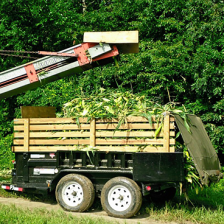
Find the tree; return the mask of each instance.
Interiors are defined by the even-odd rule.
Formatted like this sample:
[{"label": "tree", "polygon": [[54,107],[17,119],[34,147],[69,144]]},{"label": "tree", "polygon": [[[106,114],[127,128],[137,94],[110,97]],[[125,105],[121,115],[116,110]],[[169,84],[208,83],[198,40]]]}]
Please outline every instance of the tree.
[{"label": "tree", "polygon": [[[81,74],[55,82],[13,98],[1,101],[1,110],[5,115],[1,119],[1,125],[6,130],[8,125],[6,117],[10,123],[13,117],[18,115],[18,109],[20,105],[47,105],[56,106],[59,112],[63,104],[71,100],[75,94],[82,92],[87,95],[98,92],[101,87],[114,91],[118,89],[122,91],[130,90],[134,93],[140,92],[149,98],[163,104],[173,101],[180,105],[184,104],[186,108],[200,116],[206,125],[207,130],[216,149],[222,151],[224,147],[224,133],[223,120],[224,108],[223,89],[224,85],[223,64],[223,53],[224,5],[223,1],[207,0],[176,1],[162,0],[155,1],[143,0],[117,0],[79,1],[73,0],[65,1],[42,0],[38,1],[10,0],[11,1],[2,0],[0,4],[0,12],[2,16],[0,27],[0,43],[1,49],[20,50],[42,50],[57,51],[71,46],[74,40],[76,44],[81,43],[84,31],[138,30],[140,37],[140,50],[139,54],[121,56],[118,68],[113,64],[93,69]],[[2,57],[0,69],[5,70],[28,61],[16,58]],[[2,132],[6,135],[12,129]]]}]

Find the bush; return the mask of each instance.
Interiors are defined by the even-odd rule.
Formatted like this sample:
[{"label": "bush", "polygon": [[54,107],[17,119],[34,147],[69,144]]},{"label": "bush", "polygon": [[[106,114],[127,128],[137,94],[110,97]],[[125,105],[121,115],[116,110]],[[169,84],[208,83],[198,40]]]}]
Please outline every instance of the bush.
[{"label": "bush", "polygon": [[12,144],[13,140],[13,134],[10,134],[5,137],[0,139],[0,169],[12,169],[13,167],[13,163],[12,165],[11,161],[14,160],[14,155],[11,149]]}]

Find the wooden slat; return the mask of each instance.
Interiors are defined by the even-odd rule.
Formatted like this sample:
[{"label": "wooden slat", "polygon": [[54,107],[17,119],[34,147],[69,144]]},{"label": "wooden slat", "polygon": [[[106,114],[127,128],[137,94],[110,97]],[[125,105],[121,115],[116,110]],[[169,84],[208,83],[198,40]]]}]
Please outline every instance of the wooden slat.
[{"label": "wooden slat", "polygon": [[[82,144],[89,145],[90,141],[90,139],[79,139],[75,140],[71,139],[59,140],[55,140],[51,139],[47,140],[38,139],[34,140],[35,139],[30,139],[30,145],[80,145]],[[14,141],[14,145],[23,145],[24,140],[19,140],[15,139]]]},{"label": "wooden slat", "polygon": [[[115,131],[117,132],[111,131],[101,131],[103,132],[98,131],[97,133],[96,131],[96,137],[155,137],[155,131],[131,131]],[[30,132],[30,138],[34,138],[47,137],[45,138],[52,137],[90,137],[90,132],[82,132],[76,131],[78,132]],[[24,137],[24,133],[22,132],[15,132],[14,134],[14,138],[22,138]],[[170,134],[171,138],[175,136],[175,132],[171,130]],[[161,132],[156,136],[159,137],[163,137],[163,132]]]},{"label": "wooden slat", "polygon": [[[42,130],[44,131],[49,130],[86,130],[90,129],[90,124],[81,124],[79,128],[79,126],[74,124],[75,125],[30,125],[30,131],[34,131],[37,130],[35,131]],[[17,131],[22,131],[24,130],[22,125],[17,125],[19,126],[14,126],[14,130]]]},{"label": "wooden slat", "polygon": [[[79,131],[75,132],[30,132],[30,138],[46,138],[44,137],[48,138],[53,137],[51,138],[66,137],[90,137],[90,132],[82,132]],[[14,134],[14,138],[22,138],[24,137],[24,133],[22,132],[15,132]]]},{"label": "wooden slat", "polygon": [[[136,140],[130,139],[131,140],[121,139],[97,139],[95,140],[95,144],[93,147],[96,145],[145,145],[149,144],[158,145],[163,145],[164,141],[163,139],[140,139]],[[29,139],[30,145],[69,145],[76,144],[74,145],[88,144],[89,146],[90,140],[91,139],[80,139],[74,140],[76,139],[55,140],[51,139],[46,140],[40,139]],[[20,139],[14,139],[14,145],[22,145],[24,144],[24,140]],[[175,144],[175,139],[171,139],[170,142],[170,144]]]},{"label": "wooden slat", "polygon": [[29,122],[29,118],[25,119],[24,120],[24,144],[23,142],[24,147],[24,151],[28,152],[29,150],[29,126],[30,128]]},{"label": "wooden slat", "polygon": [[[107,152],[112,151],[135,152],[141,151],[144,152],[167,152],[167,151],[164,147],[160,147],[148,146],[144,148],[142,148],[142,150],[138,147],[134,146],[122,147],[123,146],[119,147],[120,146],[114,147],[116,146],[112,147],[103,146],[97,147],[96,145],[96,148],[100,151],[105,151]],[[171,152],[174,152],[175,148],[174,147],[170,147]]]},{"label": "wooden slat", "polygon": [[[77,125],[30,125],[30,129],[31,131],[38,130],[85,130],[90,129],[90,125],[88,124],[81,124],[80,127]],[[156,129],[160,126],[157,124],[153,124],[152,126],[148,124],[124,124],[119,127],[119,130],[126,129]],[[112,130],[116,129],[117,125],[118,124],[96,124],[96,129],[107,130]],[[17,125],[19,126],[14,126],[14,130],[17,131],[23,131],[24,129],[22,125]],[[175,126],[171,123],[170,128],[173,129],[174,127]]]},{"label": "wooden slat", "polygon": [[22,118],[55,118],[56,116],[56,109],[55,107],[51,107],[35,106],[21,106],[21,112]]},{"label": "wooden slat", "polygon": [[[145,123],[149,123],[149,120],[147,118],[138,116],[129,116],[131,117],[127,117],[126,120],[127,122],[134,123],[144,122]],[[120,121],[117,119],[112,118],[114,119],[96,119],[96,123],[117,123]],[[156,122],[158,121],[155,116],[152,116],[151,119],[152,122]],[[174,118],[175,117],[171,117],[170,121],[173,121],[171,122],[175,121]]]},{"label": "wooden slat", "polygon": [[169,115],[165,115],[164,118],[164,140],[163,138],[164,142],[164,148],[167,148],[167,151],[170,152],[169,146],[170,144],[170,117]]},{"label": "wooden slat", "polygon": [[[76,124],[76,119],[70,118],[30,118],[30,124],[58,124],[56,123],[63,124],[67,124],[65,123],[72,124]],[[19,124],[23,124],[24,123],[24,119],[14,119],[14,124],[19,125]],[[85,123],[87,122],[87,118],[79,118],[79,122],[81,123]]]},{"label": "wooden slat", "polygon": [[[74,151],[79,151],[73,146],[30,146],[29,152],[38,152],[42,151],[42,152],[46,151],[51,152],[55,152],[59,150],[63,150],[65,151],[69,150]],[[131,152],[135,152],[139,151],[139,147],[108,147],[104,146],[106,147],[96,147],[99,151],[103,151],[107,152],[112,151],[120,151]],[[167,152],[167,150],[162,147],[153,147],[150,146],[141,151],[146,152],[159,152],[157,153],[163,152]],[[14,152],[22,152],[24,151],[24,147],[18,146],[14,146],[13,148]],[[174,147],[170,147],[170,152],[174,152]]]},{"label": "wooden slat", "polygon": [[[59,150],[74,150],[75,152],[75,147],[73,146],[30,146],[29,151],[30,152],[35,152],[44,151],[51,152],[55,152]],[[24,147],[18,146],[14,146],[13,149],[14,147],[14,152],[22,152],[24,151]]]},{"label": "wooden slat", "polygon": [[[68,124],[76,124],[76,119],[74,118],[30,118],[30,124]],[[144,122],[148,123],[149,122],[147,118],[141,117],[135,117],[129,116],[131,117],[127,117],[127,121],[130,122]],[[95,123],[114,123],[118,122],[118,119],[99,119],[95,121],[97,122]],[[24,119],[14,119],[14,124],[18,125],[20,124],[24,124]],[[87,118],[79,118],[79,123],[87,123]],[[153,115],[152,118],[152,122],[156,122],[156,119]],[[174,122],[174,117],[170,117],[170,121],[173,122]]]},{"label": "wooden slat", "polygon": [[[124,124],[119,127],[119,130],[126,129],[156,129],[160,126],[159,125],[155,123],[151,126],[150,124],[135,124],[127,123],[129,124]],[[104,129],[108,130],[112,130],[116,129],[117,125],[118,124],[96,124],[96,129],[99,129],[104,130]]]},{"label": "wooden slat", "polygon": [[90,125],[90,145],[91,147],[95,147],[96,143],[96,123],[95,119],[92,119]]},{"label": "wooden slat", "polygon": [[[155,137],[155,131],[114,131],[97,131],[96,133],[96,137]],[[170,132],[170,136],[174,137],[176,132],[172,131]],[[163,137],[163,132],[161,132],[156,136],[159,137]]]},{"label": "wooden slat", "polygon": [[[163,145],[163,139],[141,139],[135,140],[131,139],[125,140],[127,139],[96,139],[96,145],[145,145],[149,144],[158,145]],[[175,144],[175,140],[173,139],[171,139],[171,144]]]},{"label": "wooden slat", "polygon": [[92,43],[101,43],[99,42],[108,43],[117,43],[122,44],[126,43],[127,44],[134,43],[138,43],[139,41],[138,35],[138,31],[105,31],[103,32],[84,32],[83,41],[83,42]]}]

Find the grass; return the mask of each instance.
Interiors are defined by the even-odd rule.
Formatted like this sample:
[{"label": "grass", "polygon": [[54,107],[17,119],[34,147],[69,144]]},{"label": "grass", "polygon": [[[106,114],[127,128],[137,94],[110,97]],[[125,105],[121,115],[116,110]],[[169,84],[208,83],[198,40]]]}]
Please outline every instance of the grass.
[{"label": "grass", "polygon": [[10,182],[11,180],[11,170],[0,170],[0,184],[3,182]]},{"label": "grass", "polygon": [[[221,180],[218,184],[213,184],[209,187],[199,191],[197,195],[193,190],[188,192],[188,194],[190,201],[186,202],[186,200],[184,200],[184,196],[178,196],[177,194],[173,201],[166,203],[156,204],[146,200],[143,201],[142,207],[139,214],[147,215],[151,218],[162,221],[174,221],[178,223],[184,223],[188,221],[198,224],[224,224],[224,180]],[[7,211],[11,209],[15,213],[20,217],[18,223],[26,223],[25,217],[27,216],[27,220],[35,220],[31,223],[67,223],[75,222],[79,224],[84,223],[104,223],[98,220],[92,220],[90,219],[86,220],[82,219],[74,220],[74,216],[70,217],[70,216],[63,213],[63,217],[65,216],[66,222],[61,221],[62,213],[60,215],[47,211],[39,210],[34,212],[24,212],[11,207],[0,205],[0,223],[6,223],[2,221],[5,213],[10,218],[8,223],[12,223],[16,216]],[[7,192],[0,188],[0,197],[20,197],[28,199],[34,201],[38,201],[51,202],[55,203],[55,199],[51,197],[46,197],[21,193],[11,192]],[[9,172],[3,171],[5,172],[0,172],[0,181],[2,182],[10,180]],[[97,200],[94,204],[94,209],[101,209],[101,204]],[[46,216],[49,219],[45,219]],[[38,217],[40,219],[38,222]]]},{"label": "grass", "polygon": [[205,188],[202,190],[201,189],[197,195],[195,191],[191,191],[187,194],[189,194],[190,199],[195,206],[198,206],[203,205],[203,206],[208,208],[217,209],[221,206],[224,206],[224,179],[221,179],[219,183],[213,184],[209,187]]},{"label": "grass", "polygon": [[218,184],[213,184],[209,187],[199,190],[198,194],[196,194],[196,191],[192,190],[188,192],[189,200],[188,202],[185,200],[184,195],[175,197],[174,200],[164,204],[153,204],[153,203],[145,205],[145,209],[146,213],[150,215],[150,217],[156,220],[170,221],[174,221],[178,223],[183,223],[189,221],[193,223],[202,224],[224,224],[224,180],[221,180]]},{"label": "grass", "polygon": [[217,209],[213,209],[202,207],[204,206],[194,207],[190,207],[186,205],[182,204],[179,204],[173,205],[173,203],[168,203],[162,208],[158,209],[155,205],[151,205],[151,206],[146,208],[146,212],[150,215],[150,217],[156,220],[170,221],[174,221],[178,223],[183,223],[187,221],[189,221],[193,223],[202,224],[223,224],[224,222],[224,214],[223,207],[221,206]]},{"label": "grass", "polygon": [[80,224],[105,224],[109,222],[107,221],[106,221],[101,218],[97,219],[88,217],[77,217],[73,215],[64,213],[65,212],[59,211],[49,211],[45,209],[37,209],[33,210],[25,209],[27,210],[21,209],[19,208],[14,205],[1,205],[0,203],[0,223],[15,224],[31,224],[29,223],[36,224],[53,224],[57,223],[64,224],[75,224],[73,223]]}]

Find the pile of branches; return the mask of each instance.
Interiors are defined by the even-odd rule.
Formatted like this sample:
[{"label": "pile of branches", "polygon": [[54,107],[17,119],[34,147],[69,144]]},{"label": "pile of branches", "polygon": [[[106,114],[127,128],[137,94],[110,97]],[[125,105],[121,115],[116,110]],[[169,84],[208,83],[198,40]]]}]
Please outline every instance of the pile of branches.
[{"label": "pile of branches", "polygon": [[[184,121],[186,129],[190,132],[190,129],[187,117],[188,113],[183,105],[178,107],[174,102],[170,102],[164,105],[159,104],[150,99],[143,95],[138,94],[134,94],[130,92],[123,92],[119,91],[115,92],[107,92],[105,89],[101,88],[100,93],[88,96],[86,96],[82,93],[71,101],[65,104],[63,108],[63,117],[73,117],[79,126],[79,117],[87,117],[89,121],[93,118],[98,119],[110,119],[114,118],[118,119],[118,125],[116,129],[119,129],[120,125],[125,124],[127,116],[141,116],[147,118],[150,124],[152,123],[152,116],[154,116],[161,124],[155,132],[155,138],[163,128],[164,113],[178,114]],[[202,187],[200,183],[200,179],[189,154],[186,147],[180,142],[176,141],[176,147],[180,147],[184,149],[185,160],[186,180],[191,186],[191,188],[195,188]],[[176,138],[180,137],[180,132],[177,132]]]}]

